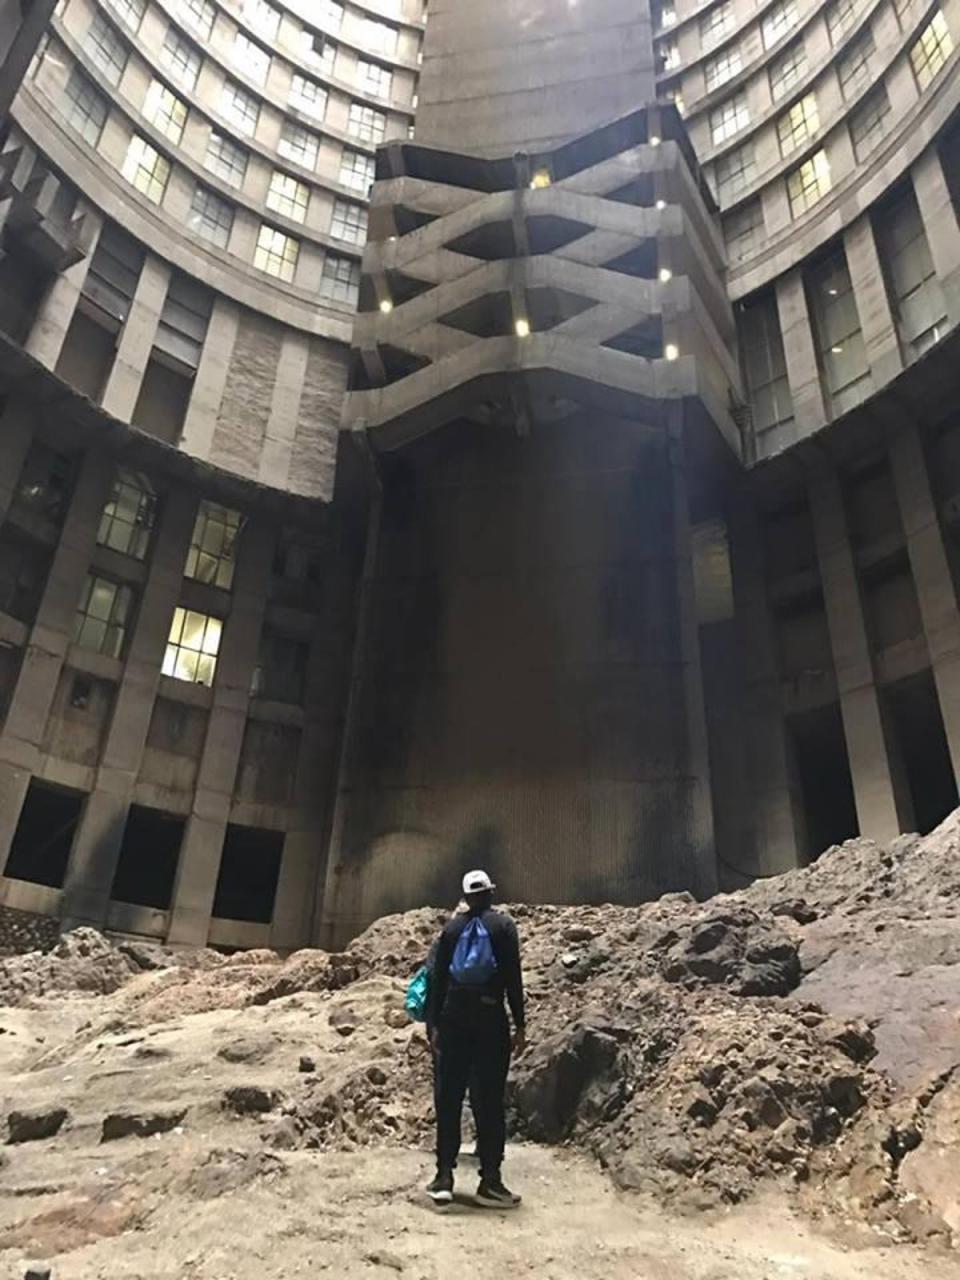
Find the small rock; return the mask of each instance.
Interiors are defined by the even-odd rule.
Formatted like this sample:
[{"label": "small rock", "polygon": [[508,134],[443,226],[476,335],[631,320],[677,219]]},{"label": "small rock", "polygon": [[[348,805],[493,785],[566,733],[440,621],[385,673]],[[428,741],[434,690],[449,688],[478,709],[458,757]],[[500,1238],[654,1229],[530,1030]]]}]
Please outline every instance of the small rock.
[{"label": "small rock", "polygon": [[302,1073],[311,1073],[316,1071],[316,1064],[314,1059],[308,1056],[300,1056],[298,1070]]},{"label": "small rock", "polygon": [[382,1086],[386,1084],[388,1078],[385,1072],[379,1066],[371,1065],[366,1072],[366,1077],[371,1083],[377,1086]]},{"label": "small rock", "polygon": [[269,1146],[279,1150],[294,1150],[298,1147],[300,1138],[299,1130],[295,1121],[292,1116],[283,1116],[276,1121],[264,1136],[264,1140]]},{"label": "small rock", "polygon": [[176,1128],[186,1116],[186,1108],[177,1110],[148,1112],[124,1112],[112,1113],[105,1118],[102,1125],[101,1141],[105,1142],[130,1136],[147,1137],[168,1132]]},{"label": "small rock", "polygon": [[365,1256],[365,1260],[373,1265],[388,1268],[401,1273],[404,1269],[404,1262],[398,1256],[383,1250],[377,1250],[369,1252]]},{"label": "small rock", "polygon": [[63,1108],[38,1108],[25,1111],[12,1111],[8,1117],[8,1143],[18,1143],[46,1139],[56,1135],[68,1117],[68,1111]]},{"label": "small rock", "polygon": [[225,1091],[222,1104],[225,1109],[231,1110],[238,1114],[249,1114],[266,1113],[274,1109],[280,1100],[280,1095],[275,1091],[255,1085],[242,1085],[232,1087]]},{"label": "small rock", "polygon": [[24,1280],[51,1280],[52,1274],[52,1268],[43,1264],[30,1264],[24,1274]]}]

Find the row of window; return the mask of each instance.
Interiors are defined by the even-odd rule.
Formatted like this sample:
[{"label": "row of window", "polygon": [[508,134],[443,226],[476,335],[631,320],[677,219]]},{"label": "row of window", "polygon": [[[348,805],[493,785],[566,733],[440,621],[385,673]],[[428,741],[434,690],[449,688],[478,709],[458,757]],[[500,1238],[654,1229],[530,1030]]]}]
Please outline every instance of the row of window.
[{"label": "row of window", "polygon": [[[943,290],[937,278],[914,190],[908,186],[895,193],[873,212],[873,227],[903,354],[912,361],[945,335],[948,322]],[[803,273],[812,330],[824,389],[833,417],[858,404],[873,389],[869,361],[843,246],[836,246]],[[754,427],[758,434],[793,420],[793,407],[775,294],[770,290],[743,307],[739,316],[739,337]]]},{"label": "row of window", "polygon": [[[886,132],[891,106],[882,80],[866,93],[846,118],[856,161],[863,162],[877,146]],[[909,59],[921,91],[928,86],[944,66],[954,46],[942,12],[937,9],[910,49]],[[736,202],[757,181],[757,172],[753,138],[719,158],[713,167],[712,181],[721,206]],[[831,189],[832,181],[827,154],[822,148],[787,175],[787,192],[792,217],[800,217]],[[811,92],[795,102],[775,123],[781,154],[784,158],[807,145],[820,130],[821,124],[815,93]],[[748,255],[763,232],[762,208],[758,198],[724,219],[725,238],[732,260]],[[871,81],[869,58],[874,42],[867,31],[852,44],[838,67],[842,91],[848,99],[862,91]],[[748,118],[746,98],[740,93],[711,113],[710,122],[715,145],[727,140],[743,128]]]}]

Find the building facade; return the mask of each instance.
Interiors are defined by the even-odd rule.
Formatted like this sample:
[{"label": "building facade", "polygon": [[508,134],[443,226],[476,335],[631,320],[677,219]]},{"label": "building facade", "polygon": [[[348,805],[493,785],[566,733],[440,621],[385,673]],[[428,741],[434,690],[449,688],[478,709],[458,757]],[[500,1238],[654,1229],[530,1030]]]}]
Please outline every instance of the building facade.
[{"label": "building facade", "polygon": [[509,0],[491,12],[454,0],[388,0],[312,5],[245,0],[59,0],[37,42],[15,0],[6,0],[0,35],[9,108],[0,148],[0,904],[9,909],[188,944],[294,946],[343,938],[381,912],[448,898],[462,862],[489,862],[514,898],[635,901],[670,888],[705,892],[803,862],[835,839],[929,828],[956,803],[960,748],[960,421],[957,410],[960,297],[960,5],[881,0],[546,3]]}]

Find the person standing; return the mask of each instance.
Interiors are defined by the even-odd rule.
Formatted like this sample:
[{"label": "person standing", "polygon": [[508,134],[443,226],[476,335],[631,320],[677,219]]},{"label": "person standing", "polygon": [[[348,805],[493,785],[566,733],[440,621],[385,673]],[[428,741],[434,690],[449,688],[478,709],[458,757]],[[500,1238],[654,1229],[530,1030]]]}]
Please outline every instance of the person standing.
[{"label": "person standing", "polygon": [[[463,877],[463,892],[468,911],[451,919],[440,934],[431,982],[427,1017],[436,1064],[437,1173],[426,1192],[439,1206],[453,1200],[454,1174],[460,1147],[462,1107],[468,1084],[472,1086],[481,1174],[475,1201],[486,1207],[514,1208],[521,1200],[503,1184],[501,1172],[505,1145],[505,1088],[511,1053],[522,1053],[525,1047],[525,1011],[518,934],[513,920],[492,908],[494,885],[485,871],[475,870]],[[504,1002],[505,995],[515,1027],[512,1039]]]}]

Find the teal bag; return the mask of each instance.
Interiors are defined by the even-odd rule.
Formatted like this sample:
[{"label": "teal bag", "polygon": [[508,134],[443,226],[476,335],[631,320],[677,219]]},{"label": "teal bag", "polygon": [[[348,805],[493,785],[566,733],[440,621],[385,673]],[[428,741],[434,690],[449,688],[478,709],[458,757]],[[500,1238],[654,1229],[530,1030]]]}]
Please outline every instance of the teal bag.
[{"label": "teal bag", "polygon": [[426,966],[421,966],[409,983],[406,994],[404,1007],[407,1013],[414,1022],[425,1022],[429,994],[430,972]]}]

